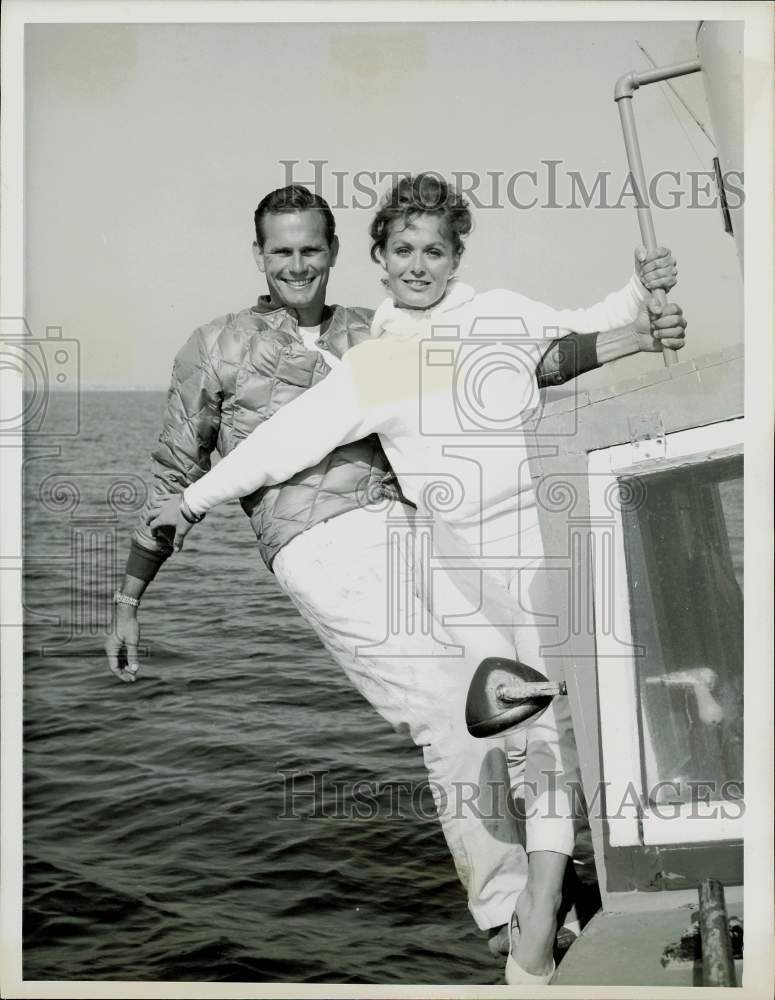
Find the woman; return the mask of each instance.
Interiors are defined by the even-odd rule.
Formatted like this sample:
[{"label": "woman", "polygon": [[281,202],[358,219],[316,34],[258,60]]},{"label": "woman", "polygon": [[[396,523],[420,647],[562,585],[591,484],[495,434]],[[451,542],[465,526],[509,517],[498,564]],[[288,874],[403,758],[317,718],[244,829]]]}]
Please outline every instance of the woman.
[{"label": "woman", "polygon": [[[436,550],[474,569],[434,574],[433,613],[438,616],[465,601],[471,613],[482,603],[489,628],[447,630],[464,642],[468,662],[490,655],[513,656],[515,640],[520,659],[540,667],[539,628],[530,606],[541,583],[540,537],[527,459],[537,443],[535,422],[539,414],[535,367],[557,329],[581,332],[610,331],[598,354],[600,361],[630,352],[682,346],[685,325],[679,307],[670,305],[654,320],[641,307],[647,293],[637,282],[587,310],[557,311],[503,289],[480,294],[454,277],[472,223],[466,202],[432,174],[402,179],[383,203],[372,225],[372,255],[384,268],[390,295],[374,314],[373,339],[351,349],[335,371],[264,423],[213,470],[164,506],[150,522],[152,528],[175,524],[177,549],[192,524],[218,503],[284,480],[319,460],[336,446],[378,432],[405,495],[417,505],[419,515],[432,514]],[[527,747],[527,825],[528,881],[515,903],[507,982],[547,982],[553,972],[552,951],[563,876],[574,840],[569,784],[575,778],[575,751],[567,708],[557,704],[529,729]],[[513,556],[515,527],[519,536],[520,573],[480,569],[482,556]],[[433,510],[433,491],[440,481],[459,495],[445,511]],[[641,306],[638,324],[629,325]]]}]

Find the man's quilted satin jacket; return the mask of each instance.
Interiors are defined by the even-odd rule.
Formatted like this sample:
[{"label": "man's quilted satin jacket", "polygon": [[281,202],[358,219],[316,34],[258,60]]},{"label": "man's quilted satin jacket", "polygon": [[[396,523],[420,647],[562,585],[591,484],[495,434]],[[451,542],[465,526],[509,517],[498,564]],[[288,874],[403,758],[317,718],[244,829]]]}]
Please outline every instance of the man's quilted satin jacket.
[{"label": "man's quilted satin jacket", "polygon": [[[148,510],[166,496],[179,493],[209,470],[213,450],[225,456],[260,423],[325,376],[330,370],[321,354],[307,350],[296,333],[296,319],[290,311],[273,306],[264,295],[254,307],[221,317],[196,330],[176,356],[163,428],[153,456],[154,483],[134,534],[127,573],[149,580],[172,551],[170,540],[152,535],[145,522]],[[270,567],[277,552],[298,534],[319,523],[385,496],[404,500],[376,434],[363,440],[337,448],[316,466],[299,473],[283,484],[267,487],[239,501],[251,520],[265,564]],[[319,346],[340,357],[352,346],[369,337],[373,312],[362,307],[325,307]],[[559,341],[553,341],[537,371],[539,386],[558,384],[596,366],[594,338],[570,336],[562,343],[573,350],[560,352]]]},{"label": "man's quilted satin jacket", "polygon": [[[178,493],[209,470],[211,453],[227,454],[260,423],[330,372],[322,355],[307,350],[295,332],[296,320],[290,311],[272,306],[263,296],[256,306],[220,318],[196,330],[176,356],[163,427],[153,458],[154,485],[133,537],[134,566],[158,564],[172,552],[168,541],[153,536],[145,523],[146,511],[161,498]],[[286,483],[261,490],[239,501],[251,520],[263,559],[269,568],[276,553],[298,534],[319,523],[387,495],[399,497],[396,482],[376,434],[368,438],[336,449],[316,466],[295,475]],[[340,357],[348,348],[369,337],[372,312],[364,308],[326,307],[319,346]],[[152,576],[134,568],[134,575]]]}]

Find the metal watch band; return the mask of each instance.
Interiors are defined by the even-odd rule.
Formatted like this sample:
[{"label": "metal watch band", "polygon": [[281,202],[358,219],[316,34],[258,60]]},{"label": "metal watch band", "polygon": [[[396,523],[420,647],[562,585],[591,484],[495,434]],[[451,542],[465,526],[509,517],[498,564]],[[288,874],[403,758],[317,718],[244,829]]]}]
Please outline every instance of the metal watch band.
[{"label": "metal watch band", "polygon": [[119,591],[116,591],[113,598],[114,603],[128,605],[137,608],[141,602],[137,599],[124,594]]}]

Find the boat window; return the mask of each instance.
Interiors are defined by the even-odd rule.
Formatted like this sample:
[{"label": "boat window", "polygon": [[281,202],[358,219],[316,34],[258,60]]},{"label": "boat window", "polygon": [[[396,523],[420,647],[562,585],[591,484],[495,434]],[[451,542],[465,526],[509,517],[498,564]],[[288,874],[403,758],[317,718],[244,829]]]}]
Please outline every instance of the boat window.
[{"label": "boat window", "polygon": [[639,707],[641,752],[645,798],[653,808],[668,803],[738,799],[743,795],[743,463],[740,455],[716,460],[710,459],[638,476],[640,501],[622,512]]}]

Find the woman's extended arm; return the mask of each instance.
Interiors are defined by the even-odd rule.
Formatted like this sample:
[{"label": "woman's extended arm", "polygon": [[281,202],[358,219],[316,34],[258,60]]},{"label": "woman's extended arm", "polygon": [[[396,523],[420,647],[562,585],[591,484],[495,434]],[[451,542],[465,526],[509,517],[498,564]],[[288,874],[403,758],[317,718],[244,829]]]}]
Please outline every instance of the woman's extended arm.
[{"label": "woman's extended arm", "polygon": [[679,351],[684,346],[686,322],[680,305],[671,302],[661,306],[654,300],[649,300],[640,310],[635,321],[622,328],[595,333],[573,333],[551,342],[536,371],[539,388],[562,384],[578,376],[612,361],[638,352],[659,352],[666,347]]},{"label": "woman's extended arm", "polygon": [[617,330],[635,321],[642,306],[649,297],[649,292],[659,288],[669,291],[677,281],[677,266],[670,251],[661,247],[649,252],[636,251],[636,269],[629,282],[621,289],[611,293],[601,301],[589,307],[574,309],[553,310],[549,325],[581,334]]},{"label": "woman's extended arm", "polygon": [[623,327],[634,321],[641,306],[649,296],[649,292],[634,273],[629,282],[621,289],[611,293],[601,301],[590,306],[574,309],[553,310],[547,326],[555,326],[563,330],[579,333],[589,333],[606,331]]},{"label": "woman's extended arm", "polygon": [[352,367],[345,358],[342,364],[322,381],[299,396],[253,430],[251,434],[204,476],[184,491],[184,499],[193,515],[201,515],[222,502],[247,495],[262,487],[283,482],[298,472],[315,465],[336,447],[362,438],[375,431],[369,422],[375,415],[367,413],[355,391]]},{"label": "woman's extended arm", "polygon": [[[227,500],[247,495],[264,486],[284,482],[293,475],[316,464],[335,448],[388,428],[394,415],[396,401],[401,399],[406,386],[406,360],[387,341],[364,341],[349,350],[340,366],[322,381],[305,392],[264,422],[202,478],[148,516],[147,521],[153,531],[175,527],[174,551],[178,551],[191,525],[213,507]],[[408,371],[415,372],[416,363]]]}]

